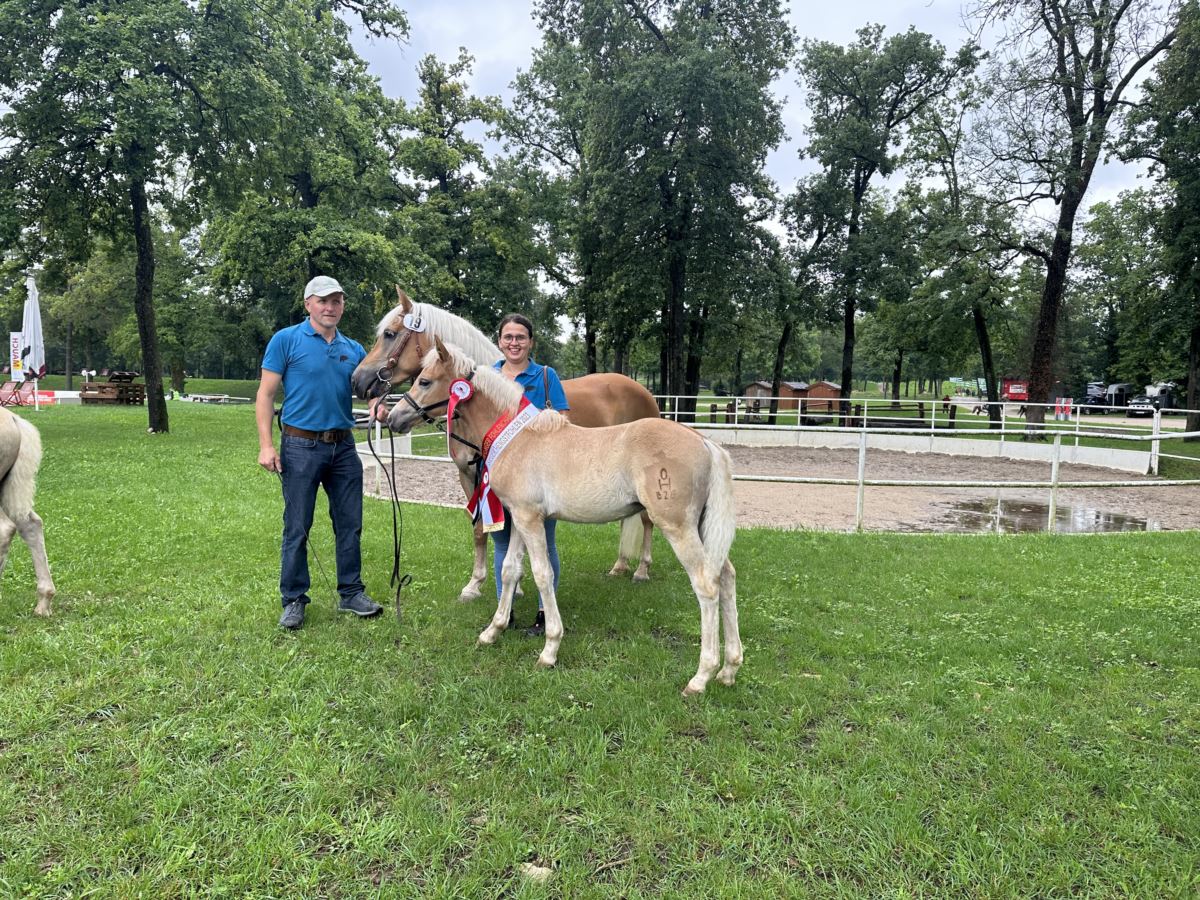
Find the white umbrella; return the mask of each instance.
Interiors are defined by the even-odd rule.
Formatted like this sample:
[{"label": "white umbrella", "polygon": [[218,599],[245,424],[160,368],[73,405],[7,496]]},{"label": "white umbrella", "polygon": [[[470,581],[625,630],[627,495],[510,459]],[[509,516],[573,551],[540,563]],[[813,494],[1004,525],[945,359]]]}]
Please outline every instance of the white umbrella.
[{"label": "white umbrella", "polygon": [[32,378],[35,383],[35,409],[38,405],[36,381],[46,373],[45,354],[40,311],[38,290],[33,276],[29,276],[26,283],[27,295],[23,316],[21,345],[22,373],[25,378]]}]

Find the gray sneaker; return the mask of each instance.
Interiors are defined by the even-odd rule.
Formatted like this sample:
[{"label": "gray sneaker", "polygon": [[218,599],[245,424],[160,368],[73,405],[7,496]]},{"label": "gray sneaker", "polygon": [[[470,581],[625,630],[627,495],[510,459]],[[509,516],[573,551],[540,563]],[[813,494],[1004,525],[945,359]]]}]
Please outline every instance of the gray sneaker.
[{"label": "gray sneaker", "polygon": [[285,605],[279,623],[280,627],[291,630],[297,630],[303,625],[306,605],[303,601],[297,600]]},{"label": "gray sneaker", "polygon": [[350,612],[360,617],[371,617],[379,614],[382,610],[382,606],[372,600],[364,593],[348,600],[344,598],[339,602],[338,611]]}]

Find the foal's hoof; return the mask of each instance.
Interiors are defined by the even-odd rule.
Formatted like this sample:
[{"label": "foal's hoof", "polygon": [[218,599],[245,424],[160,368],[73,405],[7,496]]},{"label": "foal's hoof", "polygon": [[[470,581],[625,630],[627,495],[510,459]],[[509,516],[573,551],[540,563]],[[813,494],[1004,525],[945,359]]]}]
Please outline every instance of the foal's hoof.
[{"label": "foal's hoof", "polygon": [[636,583],[641,583],[648,582],[650,579],[649,571],[640,569],[632,576],[632,581]]},{"label": "foal's hoof", "polygon": [[539,655],[536,665],[539,669],[545,669],[554,668],[556,665],[556,659],[547,659],[543,656]]},{"label": "foal's hoof", "polygon": [[49,604],[44,604],[39,603],[34,610],[35,614],[42,617],[49,617],[53,614]]},{"label": "foal's hoof", "polygon": [[629,567],[624,564],[615,564],[608,573],[608,577],[617,577],[625,575],[629,572]]},{"label": "foal's hoof", "polygon": [[735,682],[737,669],[728,667],[723,667],[717,675],[717,680],[722,684],[726,686],[732,686]]},{"label": "foal's hoof", "polygon": [[479,598],[481,594],[480,588],[468,586],[463,588],[457,600],[461,603],[467,603]]},{"label": "foal's hoof", "polygon": [[477,640],[477,647],[488,646],[494,644],[498,635],[498,631],[495,631],[491,626],[480,634]]},{"label": "foal's hoof", "polygon": [[692,678],[685,687],[682,692],[682,697],[688,697],[700,694],[705,691],[706,683],[702,682],[697,683],[697,678]]}]

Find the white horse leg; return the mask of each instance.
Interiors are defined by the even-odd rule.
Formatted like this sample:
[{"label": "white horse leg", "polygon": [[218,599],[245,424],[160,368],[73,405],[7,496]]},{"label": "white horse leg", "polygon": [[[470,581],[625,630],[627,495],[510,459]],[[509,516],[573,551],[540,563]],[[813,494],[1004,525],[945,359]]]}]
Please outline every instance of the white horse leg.
[{"label": "white horse leg", "polygon": [[717,675],[718,681],[727,686],[733,685],[737,671],[743,663],[743,650],[738,625],[738,616],[736,604],[736,572],[730,561],[726,559],[720,577],[720,607],[725,647],[725,664]]},{"label": "white horse leg", "polygon": [[607,575],[612,576],[624,575],[630,571],[628,561],[639,555],[639,565],[633,576],[633,582],[649,581],[649,568],[651,561],[652,523],[648,514],[644,511],[640,514],[627,517],[621,521],[621,532],[617,560]]},{"label": "white horse leg", "polygon": [[0,574],[2,574],[6,564],[8,554],[12,540],[17,531],[17,525],[2,511],[0,511]]},{"label": "white horse leg", "polygon": [[701,651],[697,672],[682,691],[684,696],[702,693],[718,668],[720,644],[718,614],[718,599],[720,591],[720,573],[706,571],[703,544],[698,533],[693,529],[679,529],[662,527],[663,532],[687,572],[700,606],[701,618]]},{"label": "white horse leg", "polygon": [[471,579],[462,589],[459,596],[460,602],[467,602],[478,598],[481,594],[481,589],[487,578],[487,562],[486,557],[487,539],[485,534],[478,523],[473,523],[474,559]]},{"label": "white horse leg", "polygon": [[633,582],[644,582],[649,580],[649,571],[652,560],[651,555],[653,527],[653,523],[648,513],[643,511],[641,515],[642,533],[642,543],[640,563],[633,576]]},{"label": "white horse leg", "polygon": [[501,633],[507,629],[511,613],[515,589],[520,579],[523,569],[523,559],[525,552],[525,543],[515,527],[510,532],[510,540],[501,575],[502,587],[500,598],[494,615],[488,625],[479,636],[477,644],[488,645],[494,643]]},{"label": "white horse leg", "polygon": [[[34,566],[37,580],[38,603],[35,608],[35,614],[48,617],[51,613],[51,602],[56,592],[52,579],[45,547],[44,538],[43,522],[37,514],[31,510],[26,516],[15,523],[15,527],[29,548]],[[5,555],[7,554],[8,544],[11,540],[11,531],[3,542]]]},{"label": "white horse leg", "polygon": [[563,631],[554,585],[553,570],[549,560],[543,517],[537,512],[513,516],[514,533],[519,531],[529,551],[531,569],[542,600],[545,623],[545,644],[537,662],[538,667],[550,668],[555,665]]}]

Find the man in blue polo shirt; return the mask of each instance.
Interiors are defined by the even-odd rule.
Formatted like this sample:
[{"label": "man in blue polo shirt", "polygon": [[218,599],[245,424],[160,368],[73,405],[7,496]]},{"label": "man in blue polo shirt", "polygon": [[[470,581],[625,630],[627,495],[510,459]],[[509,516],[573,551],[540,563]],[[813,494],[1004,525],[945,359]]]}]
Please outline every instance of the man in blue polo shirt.
[{"label": "man in blue polo shirt", "polygon": [[[260,386],[256,398],[256,420],[260,444],[259,463],[267,471],[281,474],[284,502],[280,587],[283,610],[279,625],[294,630],[303,624],[310,583],[306,542],[312,525],[318,484],[326,490],[335,538],[339,609],[363,617],[376,616],[383,608],[368,597],[361,579],[362,467],[354,442],[350,379],[355,368],[366,355],[363,347],[336,330],[344,311],[344,293],[339,283],[329,276],[317,276],[304,288],[305,321],[275,333],[267,346],[262,365]],[[272,433],[275,400],[281,385],[284,391],[279,451],[274,448]]]}]

